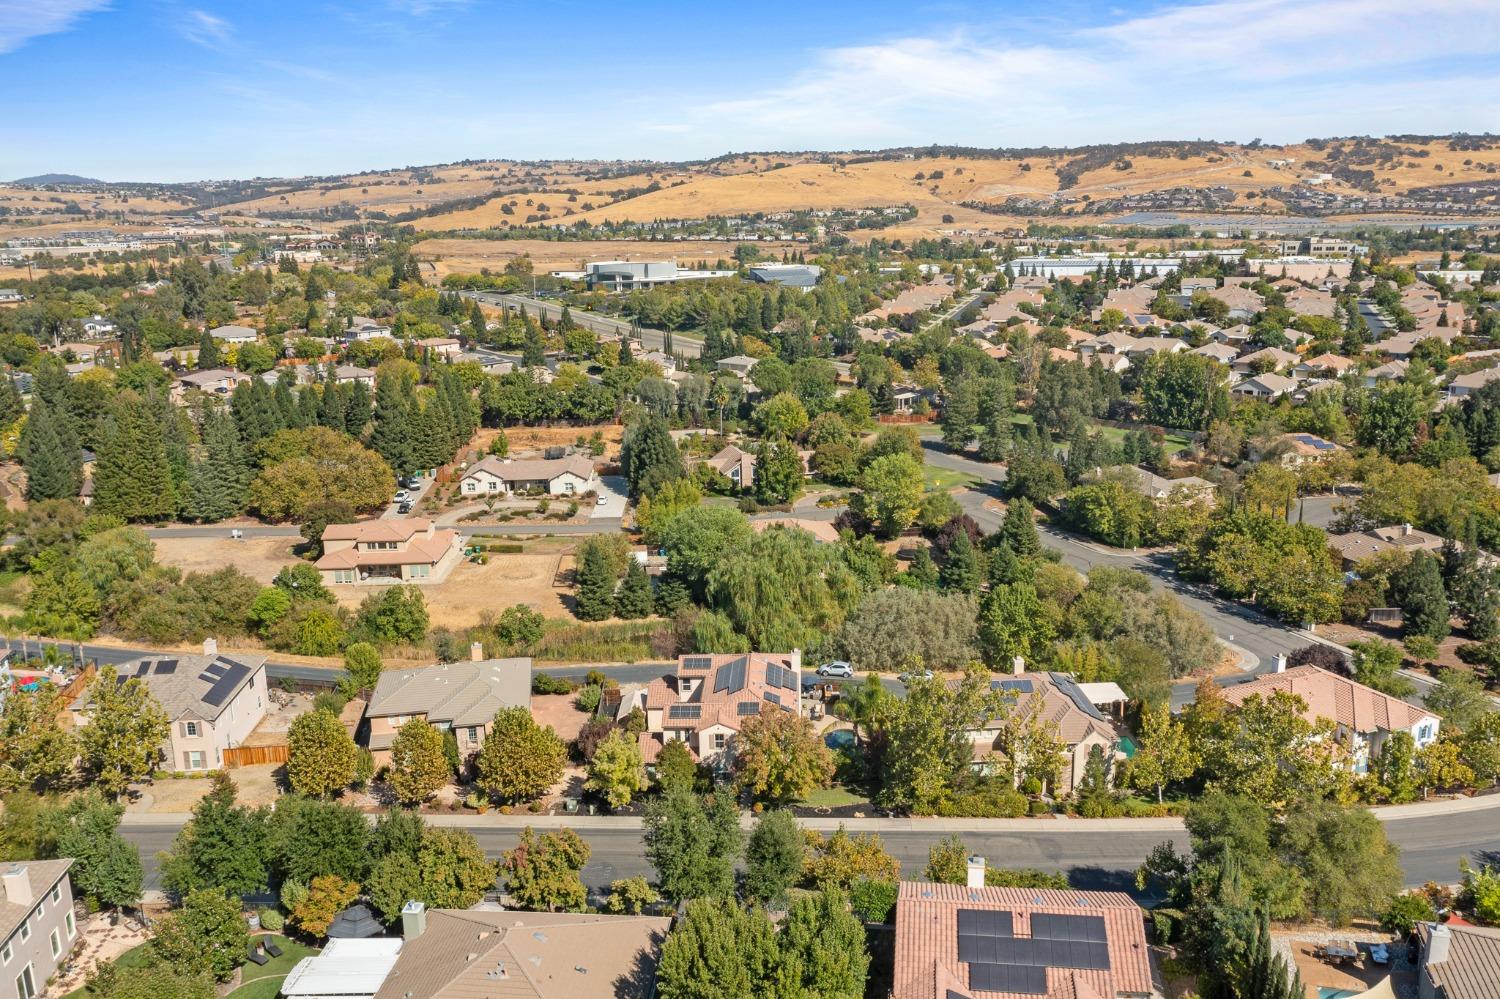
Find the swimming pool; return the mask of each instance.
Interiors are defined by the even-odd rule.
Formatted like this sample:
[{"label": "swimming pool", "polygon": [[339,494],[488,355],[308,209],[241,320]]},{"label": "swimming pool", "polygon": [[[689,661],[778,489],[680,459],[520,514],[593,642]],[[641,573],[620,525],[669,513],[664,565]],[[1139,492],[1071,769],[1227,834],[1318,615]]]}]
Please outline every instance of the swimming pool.
[{"label": "swimming pool", "polygon": [[1318,999],[1349,999],[1360,994],[1360,991],[1325,986],[1318,988]]},{"label": "swimming pool", "polygon": [[838,729],[825,733],[825,744],[834,751],[854,747],[856,740],[854,732],[849,729]]}]

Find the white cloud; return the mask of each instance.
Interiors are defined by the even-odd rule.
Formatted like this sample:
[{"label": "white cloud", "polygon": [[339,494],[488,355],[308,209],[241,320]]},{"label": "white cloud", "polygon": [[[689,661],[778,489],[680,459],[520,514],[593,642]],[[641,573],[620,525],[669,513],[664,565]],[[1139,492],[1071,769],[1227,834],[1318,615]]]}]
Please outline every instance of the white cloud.
[{"label": "white cloud", "polygon": [[233,27],[227,20],[202,10],[194,9],[186,12],[177,26],[178,33],[196,44],[211,48],[221,45],[229,39]]},{"label": "white cloud", "polygon": [[415,17],[425,17],[436,15],[469,7],[473,0],[387,0],[387,5],[397,11]]},{"label": "white cloud", "polygon": [[16,50],[32,38],[69,30],[77,20],[86,14],[105,9],[110,5],[108,0],[20,0],[0,0],[0,54]]}]

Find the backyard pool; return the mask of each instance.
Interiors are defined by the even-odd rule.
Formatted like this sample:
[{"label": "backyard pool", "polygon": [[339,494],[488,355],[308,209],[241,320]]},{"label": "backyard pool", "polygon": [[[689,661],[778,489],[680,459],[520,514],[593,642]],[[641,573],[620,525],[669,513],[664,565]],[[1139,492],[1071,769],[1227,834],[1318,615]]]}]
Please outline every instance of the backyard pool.
[{"label": "backyard pool", "polygon": [[1318,988],[1318,999],[1351,999],[1355,996],[1361,994],[1359,991],[1333,987],[1322,986]]},{"label": "backyard pool", "polygon": [[856,741],[854,732],[848,728],[830,731],[825,734],[825,743],[830,749],[837,751],[854,747]]}]

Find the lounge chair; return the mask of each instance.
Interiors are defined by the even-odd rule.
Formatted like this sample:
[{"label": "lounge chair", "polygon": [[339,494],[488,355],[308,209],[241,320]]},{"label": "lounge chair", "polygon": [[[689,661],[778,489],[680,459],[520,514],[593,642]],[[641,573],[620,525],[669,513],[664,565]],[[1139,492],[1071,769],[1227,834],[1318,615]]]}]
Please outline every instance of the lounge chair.
[{"label": "lounge chair", "polygon": [[252,943],[249,948],[248,956],[248,960],[258,965],[266,965],[271,959],[258,944]]},{"label": "lounge chair", "polygon": [[264,945],[265,952],[273,958],[279,958],[283,953],[282,949],[270,938],[265,938]]}]

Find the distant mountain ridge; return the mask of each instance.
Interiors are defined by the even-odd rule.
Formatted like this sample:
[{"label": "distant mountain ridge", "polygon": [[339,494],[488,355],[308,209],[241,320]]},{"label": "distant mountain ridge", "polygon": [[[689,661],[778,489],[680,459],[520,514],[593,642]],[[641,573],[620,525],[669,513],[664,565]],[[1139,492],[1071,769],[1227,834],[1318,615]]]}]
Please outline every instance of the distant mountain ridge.
[{"label": "distant mountain ridge", "polygon": [[107,182],[97,179],[70,174],[54,173],[49,173],[13,180],[12,184],[30,186],[61,185],[84,186],[104,186]]}]

